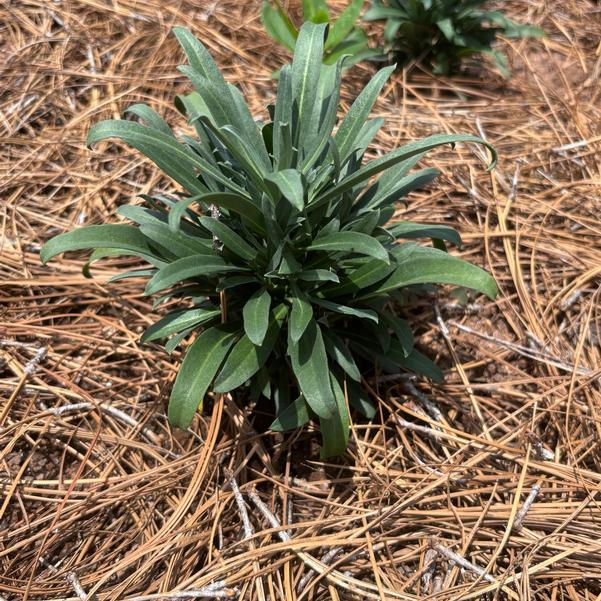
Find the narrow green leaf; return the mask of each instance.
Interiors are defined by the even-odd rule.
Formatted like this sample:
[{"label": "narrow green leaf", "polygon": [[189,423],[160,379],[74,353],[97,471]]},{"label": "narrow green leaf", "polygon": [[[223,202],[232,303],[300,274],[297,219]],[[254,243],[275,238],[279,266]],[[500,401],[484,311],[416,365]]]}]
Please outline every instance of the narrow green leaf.
[{"label": "narrow green leaf", "polygon": [[274,183],[284,198],[295,208],[299,211],[302,211],[304,207],[304,191],[301,174],[296,169],[286,169],[267,175],[266,179]]},{"label": "narrow green leaf", "polygon": [[448,241],[456,246],[460,247],[462,243],[459,233],[453,228],[447,226],[423,224],[419,224],[407,221],[392,224],[386,228],[395,238],[413,239],[430,238],[444,240]]},{"label": "narrow green leaf", "polygon": [[386,263],[390,262],[388,253],[381,243],[371,236],[357,232],[344,231],[315,239],[307,248],[308,251],[329,251],[331,252],[342,251],[361,254],[371,256]]},{"label": "narrow green leaf", "polygon": [[169,136],[173,136],[173,132],[169,126],[160,115],[147,105],[141,103],[132,105],[126,109],[125,113],[130,113],[135,115],[144,121],[147,125],[156,129]]},{"label": "narrow green leaf", "polygon": [[352,30],[359,16],[365,0],[352,0],[342,12],[334,23],[330,28],[325,44],[325,50],[332,49],[343,41]]},{"label": "narrow green leaf", "polygon": [[395,68],[395,64],[391,66],[381,69],[370,81],[355,100],[339,127],[334,138],[336,142],[341,159],[344,161],[352,151],[356,148],[355,144],[360,131],[364,125],[371,110],[384,85]]},{"label": "narrow green leaf", "polygon": [[269,0],[264,0],[261,10],[261,19],[267,32],[271,37],[291,51],[294,51],[296,40],[298,33],[288,16],[277,1],[275,8]]},{"label": "narrow green leaf", "polygon": [[370,320],[378,324],[378,316],[376,312],[368,309],[361,309],[348,306],[333,302],[315,298],[313,302],[331,311],[342,314]]},{"label": "narrow green leaf", "polygon": [[96,225],[83,227],[56,236],[44,244],[40,252],[41,261],[44,265],[53,257],[64,252],[87,249],[104,248],[117,248],[154,257],[155,253],[149,244],[149,240],[136,228],[130,225],[118,224],[116,225]]},{"label": "narrow green leaf", "polygon": [[330,375],[331,384],[333,390],[337,408],[330,417],[326,418],[320,416],[320,427],[322,434],[322,447],[319,455],[323,459],[344,453],[348,445],[350,422],[346,401],[343,389],[334,376]]},{"label": "narrow green leaf", "polygon": [[302,147],[303,127],[307,127],[315,117],[315,101],[322,64],[325,24],[317,24],[306,22],[302,25],[297,39],[291,72],[292,80],[292,94],[298,108],[298,123],[296,129],[300,137],[299,147]]},{"label": "narrow green leaf", "polygon": [[217,256],[217,253],[201,238],[186,235],[181,232],[174,232],[169,228],[167,224],[158,223],[153,225],[143,225],[139,227],[140,232],[145,235],[148,239],[158,244],[162,247],[166,248],[176,256],[180,258],[195,255]]},{"label": "narrow green leaf", "polygon": [[345,275],[341,283],[336,286],[330,286],[320,289],[317,294],[320,296],[331,297],[337,297],[351,294],[376,283],[384,279],[394,271],[395,267],[393,263],[389,263],[379,260],[372,260]]},{"label": "narrow green leaf", "polygon": [[355,362],[351,352],[341,338],[333,332],[324,330],[324,342],[327,354],[335,360],[348,376],[357,382],[361,382],[361,374]]},{"label": "narrow green leaf", "polygon": [[218,308],[207,309],[205,308],[195,308],[175,311],[170,313],[147,328],[140,340],[141,343],[147,343],[158,339],[165,338],[173,334],[189,328],[195,326],[199,325],[219,316],[222,311]]},{"label": "narrow green leaf", "polygon": [[328,361],[320,328],[315,320],[311,319],[297,344],[289,338],[288,349],[291,360],[292,368],[297,379],[301,390],[308,404],[318,416],[327,418],[332,416],[338,408],[334,397],[329,379]]},{"label": "narrow green leaf", "polygon": [[243,307],[243,313],[244,331],[252,343],[257,346],[262,346],[269,324],[269,316],[272,297],[264,287],[253,294]]},{"label": "narrow green leaf", "polygon": [[195,177],[195,170],[203,168],[204,164],[201,159],[185,146],[181,144],[172,136],[155,129],[134,122],[122,120],[109,120],[96,123],[89,131],[86,145],[91,146],[100,141],[109,138],[119,138],[138,150],[150,159],[166,174],[192,193],[198,193],[207,192],[207,188]]},{"label": "narrow green leaf", "polygon": [[292,293],[291,296],[292,306],[289,323],[289,332],[291,340],[296,344],[305,331],[310,321],[313,317],[313,311],[309,298],[292,283],[291,288]]},{"label": "narrow green leaf", "polygon": [[173,231],[177,231],[181,220],[188,208],[193,204],[202,202],[208,204],[213,204],[220,208],[224,208],[239,215],[242,220],[249,225],[249,227],[260,234],[265,235],[266,231],[265,226],[265,221],[261,212],[253,202],[249,199],[234,193],[224,192],[217,193],[207,193],[195,196],[178,202],[172,209],[169,214],[169,226]]},{"label": "narrow green leaf", "polygon": [[494,300],[497,293],[497,287],[494,279],[489,273],[478,267],[435,248],[423,247],[415,245],[406,245],[408,249],[398,261],[398,265],[393,273],[385,280],[369,291],[368,295],[380,294],[406,286],[417,284],[450,284],[467,287],[479,291]]},{"label": "narrow green leaf", "polygon": [[487,147],[493,155],[489,170],[495,166],[497,157],[496,152],[489,143],[473,135],[453,134],[449,135],[443,134],[437,134],[408,144],[368,163],[329,189],[308,205],[308,209],[314,209],[338,197],[345,192],[394,165],[413,157],[445,144],[453,144],[459,142],[471,142],[481,144]]},{"label": "narrow green leaf", "polygon": [[198,221],[218,239],[228,250],[245,260],[251,262],[255,260],[258,254],[257,250],[248,244],[243,238],[224,223],[218,219],[211,217],[201,217]]},{"label": "narrow green leaf", "polygon": [[301,395],[292,403],[279,413],[277,417],[270,426],[270,429],[277,432],[282,432],[299,428],[303,426],[308,422],[310,418],[307,404],[303,396]]},{"label": "narrow green leaf", "polygon": [[287,310],[286,306],[281,304],[271,314],[267,331],[261,346],[256,346],[246,334],[240,339],[232,350],[216,379],[213,388],[215,392],[227,392],[242,385],[252,377],[267,361],[272,352]]},{"label": "narrow green leaf", "polygon": [[203,255],[195,255],[180,259],[163,267],[148,283],[145,290],[145,295],[150,295],[167,288],[181,281],[193,278],[207,276],[218,273],[224,273],[238,271],[245,271],[247,269],[227,264],[222,258]]},{"label": "narrow green leaf", "polygon": [[188,350],[177,375],[170,397],[168,411],[168,416],[170,423],[181,428],[188,427],[197,409],[202,402],[205,394],[228,351],[235,340],[235,334],[221,326],[217,326],[208,329],[201,333]]}]

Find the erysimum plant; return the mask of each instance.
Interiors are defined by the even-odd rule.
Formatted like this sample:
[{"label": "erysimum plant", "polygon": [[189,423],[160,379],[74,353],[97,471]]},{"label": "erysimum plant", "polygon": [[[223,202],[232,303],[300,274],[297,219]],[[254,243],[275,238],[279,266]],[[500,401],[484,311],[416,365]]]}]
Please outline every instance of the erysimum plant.
[{"label": "erysimum plant", "polygon": [[[427,152],[443,144],[462,142],[486,143],[471,135],[432,135],[369,161],[365,151],[383,122],[367,116],[393,68],[384,68],[373,77],[337,127],[342,59],[332,66],[322,64],[326,25],[305,23],[299,34],[292,64],[282,68],[275,105],[268,107],[270,119],[264,123],[255,122],[239,90],[226,82],[204,46],[184,28],[174,29],[190,63],[180,68],[197,90],[175,101],[197,133],[177,139],[165,121],[147,105],[133,105],[128,112],[141,121],[113,120],[99,122],[89,131],[88,144],[117,137],[143,153],[184,189],[176,198],[144,196],[148,206],[124,205],[117,212],[131,223],[91,225],[54,237],[40,251],[43,263],[62,252],[94,248],[87,265],[103,256],[126,255],[142,258],[149,267],[120,274],[116,279],[139,277],[147,279],[145,294],[176,302],[176,307],[146,330],[141,342],[164,340],[167,352],[191,338],[171,394],[168,413],[171,424],[187,428],[207,392],[225,393],[247,385],[254,399],[272,399],[277,417],[271,428],[282,430],[301,426],[314,416],[320,420],[324,456],[338,454],[346,448],[349,429],[348,402],[369,417],[375,410],[361,389],[362,366],[378,364],[387,371],[409,370],[440,380],[441,371],[414,347],[409,325],[395,313],[395,303],[406,288],[438,283],[466,286],[494,298],[497,286],[488,273],[445,252],[444,241],[459,245],[459,235],[449,227],[390,222],[395,202],[438,176],[436,169],[412,169]],[[434,240],[433,247],[415,243],[421,238]]]},{"label": "erysimum plant", "polygon": [[[344,64],[346,68],[361,61],[381,54],[381,49],[369,49],[368,44],[368,38],[365,32],[356,25],[364,4],[364,0],[351,0],[348,5],[335,20],[331,19],[327,5],[324,0],[302,0],[303,22],[322,23],[328,24],[329,28],[324,45],[323,63],[328,64],[333,64],[343,56],[347,55]],[[261,19],[269,35],[281,45],[294,52],[296,43],[299,33],[288,14],[284,9],[279,0],[264,0],[261,11]]]},{"label": "erysimum plant", "polygon": [[505,54],[491,47],[499,34],[507,38],[539,37],[545,34],[536,27],[516,23],[499,11],[481,10],[487,0],[373,0],[372,5],[363,18],[368,21],[386,20],[384,35],[388,48],[400,62],[405,63],[415,60],[432,68],[434,73],[447,75],[457,71],[463,59],[482,53],[490,55],[503,76],[508,78],[510,74]]}]

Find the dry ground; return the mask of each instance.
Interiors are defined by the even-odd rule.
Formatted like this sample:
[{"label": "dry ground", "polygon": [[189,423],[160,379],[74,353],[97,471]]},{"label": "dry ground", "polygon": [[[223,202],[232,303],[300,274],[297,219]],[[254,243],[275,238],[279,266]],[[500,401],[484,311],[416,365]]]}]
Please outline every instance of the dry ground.
[{"label": "dry ground", "polygon": [[[171,98],[186,85],[174,67],[183,59],[169,31],[173,24],[188,24],[211,49],[231,81],[240,84],[258,116],[275,91],[269,74],[285,56],[262,32],[257,16],[259,2],[188,0],[0,0],[0,226],[0,594],[2,599],[85,599],[132,601],[159,598],[225,581],[214,593],[249,599],[482,599],[601,600],[601,310],[601,206],[600,5],[587,0],[503,2],[512,15],[544,27],[548,39],[507,44],[515,76],[507,83],[485,68],[468,77],[446,81],[398,72],[376,109],[388,122],[378,142],[382,150],[434,131],[481,133],[497,147],[501,157],[498,169],[487,175],[479,149],[465,146],[436,152],[429,160],[445,173],[432,189],[413,195],[398,216],[456,225],[464,235],[463,255],[493,271],[501,288],[496,304],[474,297],[465,307],[445,293],[414,312],[420,345],[439,360],[448,378],[443,386],[401,380],[369,383],[382,408],[374,423],[356,422],[349,451],[336,461],[319,462],[315,431],[305,430],[283,438],[262,430],[265,421],[231,398],[217,399],[187,433],[172,431],[165,420],[165,402],[179,362],[156,346],[138,346],[139,332],[156,317],[135,281],[108,287],[102,284],[120,265],[104,261],[91,281],[81,275],[82,258],[72,255],[42,268],[37,255],[41,241],[74,225],[116,220],[115,209],[143,192],[174,189],[139,154],[111,142],[89,152],[83,141],[92,122],[119,115],[133,101],[146,101],[176,124]],[[249,541],[227,475],[231,468],[251,510]],[[345,81],[346,107],[375,68],[369,65],[356,68]],[[283,541],[248,496],[254,488],[290,537]]]}]

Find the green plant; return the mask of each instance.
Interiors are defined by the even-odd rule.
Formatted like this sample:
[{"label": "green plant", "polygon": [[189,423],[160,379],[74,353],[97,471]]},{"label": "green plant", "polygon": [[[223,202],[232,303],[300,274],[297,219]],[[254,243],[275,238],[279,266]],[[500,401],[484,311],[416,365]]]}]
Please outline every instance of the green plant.
[{"label": "green plant", "polygon": [[414,60],[432,68],[435,74],[449,74],[457,71],[463,59],[482,53],[490,55],[505,78],[510,75],[506,57],[503,53],[491,47],[499,33],[508,38],[541,37],[544,33],[536,27],[516,23],[498,11],[487,11],[478,9],[487,0],[373,0],[372,5],[363,18],[368,21],[386,20],[384,35],[385,41],[397,60],[404,64]]},{"label": "green plant", "polygon": [[[347,68],[367,58],[380,55],[381,49],[369,49],[368,44],[368,38],[364,31],[356,25],[365,0],[352,0],[335,21],[331,21],[327,5],[324,0],[303,0],[302,4],[303,14],[303,22],[311,22],[316,24],[325,23],[329,26],[324,46],[323,63],[328,64],[334,64],[341,56],[348,55],[343,67]],[[294,51],[299,33],[289,16],[282,6],[279,0],[264,0],[261,11],[261,19],[268,33],[272,38],[292,52]]]},{"label": "green plant", "polygon": [[[444,240],[459,245],[459,235],[449,227],[400,222],[389,224],[397,200],[437,177],[436,169],[411,170],[427,151],[446,143],[467,142],[487,143],[472,135],[434,135],[365,162],[366,150],[384,120],[367,116],[394,66],[380,70],[356,99],[336,129],[342,61],[330,66],[321,64],[325,25],[306,23],[300,31],[292,64],[282,67],[275,106],[270,106],[268,123],[255,123],[238,88],[226,83],[206,49],[185,28],[174,29],[190,63],[180,67],[197,89],[175,101],[196,130],[196,137],[184,136],[180,142],[162,118],[146,105],[133,105],[128,111],[146,123],[115,119],[94,124],[87,138],[90,145],[107,138],[119,138],[145,154],[186,191],[176,198],[144,196],[149,206],[125,205],[117,213],[135,224],[92,225],[53,237],[40,250],[43,263],[66,250],[95,249],[87,264],[106,256],[127,255],[144,259],[151,267],[119,274],[116,279],[147,277],[146,295],[161,293],[155,304],[170,300],[186,301],[146,330],[142,342],[167,339],[165,347],[169,353],[187,337],[196,336],[186,353],[171,393],[168,415],[172,424],[186,428],[209,388],[220,394],[248,384],[253,398],[274,400],[277,416],[272,428],[281,430],[301,426],[314,415],[320,418],[324,456],[341,453],[347,445],[349,422],[346,400],[370,418],[375,410],[360,387],[362,373],[356,362],[372,367],[375,360],[386,371],[410,370],[440,380],[439,368],[414,348],[409,325],[395,313],[395,305],[410,288],[435,282],[465,286],[495,297],[497,285],[487,272],[446,253]],[[435,247],[422,246],[411,240],[433,238]]]}]

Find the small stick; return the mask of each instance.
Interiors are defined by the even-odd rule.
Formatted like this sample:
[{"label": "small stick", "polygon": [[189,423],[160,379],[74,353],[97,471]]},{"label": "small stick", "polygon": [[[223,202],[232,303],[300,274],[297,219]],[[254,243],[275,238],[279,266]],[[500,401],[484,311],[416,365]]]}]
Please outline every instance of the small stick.
[{"label": "small stick", "polygon": [[509,349],[536,361],[552,365],[564,371],[571,372],[575,372],[579,375],[590,375],[592,372],[588,369],[574,366],[573,364],[563,363],[555,357],[544,352],[536,351],[509,341],[493,337],[452,320],[447,322],[462,331],[475,335],[490,342]]},{"label": "small stick", "polygon": [[422,577],[422,582],[425,594],[426,593],[427,595],[430,591],[434,570],[436,565],[436,561],[438,556],[438,552],[435,548],[430,548],[426,553],[424,561],[425,566],[424,571]]},{"label": "small stick", "polygon": [[81,585],[77,576],[72,570],[66,574],[65,578],[69,584],[70,584],[81,601],[87,601],[88,596]]},{"label": "small stick", "polygon": [[225,467],[224,471],[229,481],[230,486],[233,492],[234,496],[243,525],[244,536],[244,540],[252,538],[254,533],[249,517],[246,505],[232,471]]},{"label": "small stick", "polygon": [[[65,578],[69,584],[70,584],[78,598],[82,601],[87,601],[88,596],[81,585],[77,576],[74,571],[69,571],[65,576]],[[58,569],[42,557],[38,558],[38,562],[48,569],[54,574],[58,574]]]},{"label": "small stick", "polygon": [[461,567],[474,573],[491,583],[496,583],[495,578],[487,573],[484,569],[474,564],[455,552],[443,545],[438,541],[434,540],[431,543],[433,549]]},{"label": "small stick", "polygon": [[517,533],[521,530],[523,526],[523,522],[526,516],[528,511],[538,495],[540,491],[540,486],[537,482],[532,488],[528,496],[524,502],[522,506],[518,512],[513,524],[512,530]]},{"label": "small stick", "polygon": [[164,593],[159,593],[134,597],[127,601],[148,601],[163,600],[167,601],[172,600],[206,598],[235,598],[238,594],[238,589],[227,588],[224,581],[217,581],[199,589],[194,589]]},{"label": "small stick", "polygon": [[[230,485],[233,492],[234,496],[243,525],[244,539],[248,541],[249,548],[254,551],[255,545],[252,539],[254,532],[249,517],[247,508],[234,475],[232,471],[227,468],[223,468]],[[259,600],[265,601],[265,594],[263,580],[258,574],[260,569],[259,562],[255,560],[253,563],[253,573],[256,574],[255,586]]]},{"label": "small stick", "polygon": [[[255,489],[250,489],[246,493],[251,500],[269,523],[272,528],[277,529],[281,528],[281,525],[277,519],[260,498]],[[287,531],[279,529],[277,533],[278,537],[284,542],[288,542],[291,538]]]},{"label": "small stick", "polygon": [[157,446],[161,446],[160,441],[154,432],[146,428],[140,428],[140,424],[136,420],[126,413],[116,408],[103,404],[96,404],[89,402],[81,402],[47,409],[46,412],[58,417],[65,413],[76,411],[84,411],[96,409],[103,411],[128,425],[140,430],[149,441]]},{"label": "small stick", "polygon": [[404,382],[404,387],[408,393],[415,397],[422,405],[431,418],[439,422],[443,421],[443,417],[442,413],[436,404],[432,401],[423,393],[409,380]]},{"label": "small stick", "polygon": [[35,371],[39,363],[43,360],[46,355],[48,351],[48,347],[40,347],[37,351],[34,357],[26,364],[24,368],[24,372],[27,376],[31,376]]}]

